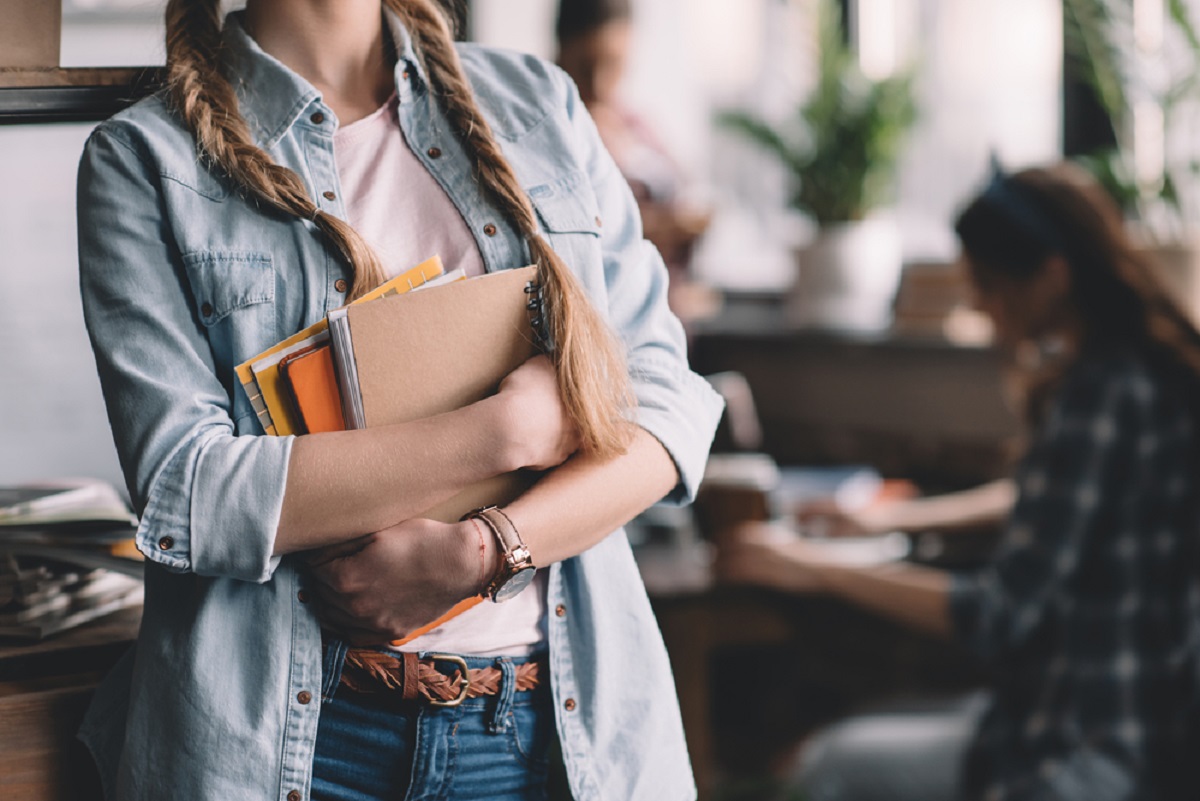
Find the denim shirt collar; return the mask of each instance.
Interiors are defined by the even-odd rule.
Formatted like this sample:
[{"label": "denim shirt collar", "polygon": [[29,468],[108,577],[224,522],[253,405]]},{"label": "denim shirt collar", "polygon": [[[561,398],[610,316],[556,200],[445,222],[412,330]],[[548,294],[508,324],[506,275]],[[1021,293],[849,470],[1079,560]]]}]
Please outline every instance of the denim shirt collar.
[{"label": "denim shirt collar", "polygon": [[[233,11],[225,19],[221,54],[223,70],[235,89],[241,114],[249,126],[257,144],[265,149],[273,147],[304,114],[316,104],[324,111],[332,114],[324,104],[320,93],[312,84],[261,48],[245,29],[242,11]],[[406,28],[392,11],[385,10],[385,19],[398,56],[394,71],[394,78],[398,92],[421,91],[428,84],[423,65],[417,57],[413,40]]]}]

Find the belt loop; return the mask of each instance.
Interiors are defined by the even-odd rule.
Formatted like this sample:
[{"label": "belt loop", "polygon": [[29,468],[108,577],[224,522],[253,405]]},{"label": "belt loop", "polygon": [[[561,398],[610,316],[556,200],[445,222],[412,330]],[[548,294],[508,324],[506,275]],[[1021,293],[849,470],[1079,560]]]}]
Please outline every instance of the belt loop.
[{"label": "belt loop", "polygon": [[325,703],[331,700],[340,682],[346,654],[348,647],[345,642],[340,639],[335,638],[326,641],[324,649],[322,699]]},{"label": "belt loop", "polygon": [[507,657],[499,657],[494,664],[501,670],[501,677],[497,700],[492,717],[487,726],[487,731],[491,734],[500,734],[505,731],[516,688],[516,675],[514,666],[511,659]]}]

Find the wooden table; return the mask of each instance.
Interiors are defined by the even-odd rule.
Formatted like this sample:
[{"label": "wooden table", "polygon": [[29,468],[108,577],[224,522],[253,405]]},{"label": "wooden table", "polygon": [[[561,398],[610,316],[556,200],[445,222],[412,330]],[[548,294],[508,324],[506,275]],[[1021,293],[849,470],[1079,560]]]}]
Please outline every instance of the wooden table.
[{"label": "wooden table", "polygon": [[951,693],[979,686],[983,680],[966,654],[951,644],[903,628],[832,598],[797,597],[760,589],[724,586],[712,582],[705,544],[690,546],[639,547],[637,557],[672,662],[688,745],[702,801],[712,797],[721,776],[766,771],[816,727],[845,714],[897,696]]},{"label": "wooden table", "polygon": [[124,610],[39,643],[26,644],[0,640],[0,798],[24,801],[101,801],[93,767],[74,736],[97,684],[135,639],[141,616],[141,608]]}]

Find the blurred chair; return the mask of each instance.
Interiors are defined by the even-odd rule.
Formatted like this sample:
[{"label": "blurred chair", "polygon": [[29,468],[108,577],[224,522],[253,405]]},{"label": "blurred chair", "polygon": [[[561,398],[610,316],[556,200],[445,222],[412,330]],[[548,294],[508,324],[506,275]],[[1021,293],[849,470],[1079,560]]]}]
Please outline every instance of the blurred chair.
[{"label": "blurred chair", "polygon": [[708,383],[725,399],[726,409],[715,438],[713,452],[732,451],[758,451],[762,446],[763,434],[751,388],[745,377],[740,372],[726,371],[707,376]]}]

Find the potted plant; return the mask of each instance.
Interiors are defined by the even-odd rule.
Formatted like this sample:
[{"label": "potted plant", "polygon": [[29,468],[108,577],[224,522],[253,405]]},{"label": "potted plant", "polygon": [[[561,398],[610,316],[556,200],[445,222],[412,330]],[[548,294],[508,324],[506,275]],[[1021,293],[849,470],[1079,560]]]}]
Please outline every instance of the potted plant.
[{"label": "potted plant", "polygon": [[860,69],[856,55],[845,42],[838,0],[819,0],[817,15],[818,74],[816,86],[791,119],[775,124],[742,112],[722,114],[720,121],[776,156],[788,170],[795,186],[790,205],[811,218],[818,226],[814,239],[797,253],[797,278],[788,301],[789,316],[797,324],[861,331],[883,331],[890,322],[891,305],[901,272],[900,234],[892,220],[874,214],[890,201],[903,140],[917,118],[911,71],[879,80],[869,80]]},{"label": "potted plant", "polygon": [[1200,92],[1200,38],[1183,0],[1064,0],[1064,17],[1068,53],[1109,119],[1115,146],[1077,158],[1109,191],[1128,217],[1134,238],[1149,255],[1162,281],[1195,317],[1200,311],[1200,247],[1194,226],[1200,166],[1200,149],[1189,126]]}]

